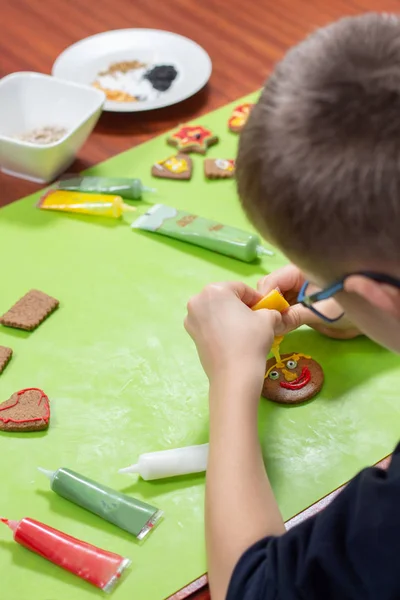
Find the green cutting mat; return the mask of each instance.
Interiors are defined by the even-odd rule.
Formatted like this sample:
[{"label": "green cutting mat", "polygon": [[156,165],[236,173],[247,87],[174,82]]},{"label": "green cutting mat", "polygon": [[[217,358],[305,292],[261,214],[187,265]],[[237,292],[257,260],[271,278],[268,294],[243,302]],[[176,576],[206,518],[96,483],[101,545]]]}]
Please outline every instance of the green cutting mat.
[{"label": "green cutting mat", "polygon": [[[0,379],[1,399],[7,399],[14,391],[31,386],[43,388],[51,398],[52,416],[50,431],[38,434],[4,434],[0,435],[1,466],[0,513],[10,518],[31,517],[132,559],[132,571],[114,593],[115,600],[161,600],[206,571],[203,531],[204,475],[147,483],[117,473],[118,468],[131,464],[143,452],[207,442],[208,436],[207,382],[198,361],[195,348],[182,327],[188,298],[212,280],[240,279],[254,286],[258,278],[286,262],[281,255],[252,266],[152,234],[137,233],[122,224],[36,210],[37,194],[0,210],[1,313],[32,287],[40,289],[60,299],[60,309],[32,334],[0,328],[0,344],[12,346],[16,355]],[[308,352],[324,365],[327,383],[315,402],[289,409],[262,400],[260,411],[260,433],[271,481],[286,520],[353,476],[357,470],[389,454],[397,440],[400,420],[398,396],[400,359],[364,339],[343,343],[322,338],[312,330],[301,330],[286,337],[283,350]],[[35,470],[38,465],[52,470],[63,465],[156,505],[165,511],[165,520],[141,546],[131,536],[50,492],[47,481]],[[2,591],[6,600],[89,600],[103,593],[15,544],[6,528],[0,532],[0,570]],[[191,182],[157,180],[158,195],[147,200],[165,203],[243,228],[249,228],[238,204],[233,181],[204,181],[201,156],[194,156],[194,175]],[[94,168],[92,174],[138,176],[146,183],[154,184],[149,175],[151,163],[172,154],[164,135]],[[221,134],[221,142],[210,150],[208,157],[234,157],[238,138],[225,129],[231,106],[227,106],[197,121]]]}]

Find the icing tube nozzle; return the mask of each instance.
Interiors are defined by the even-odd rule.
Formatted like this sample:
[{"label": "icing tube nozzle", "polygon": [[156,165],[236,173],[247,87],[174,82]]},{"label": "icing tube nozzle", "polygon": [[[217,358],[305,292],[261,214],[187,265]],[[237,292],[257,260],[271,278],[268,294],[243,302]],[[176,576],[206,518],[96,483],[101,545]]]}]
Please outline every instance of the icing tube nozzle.
[{"label": "icing tube nozzle", "polygon": [[50,481],[51,482],[53,481],[55,473],[55,471],[48,470],[41,467],[37,467],[38,471],[45,475]]},{"label": "icing tube nozzle", "polygon": [[270,256],[274,256],[276,254],[271,250],[270,250],[260,245],[258,245],[256,249],[256,252],[258,257],[262,257],[264,255]]},{"label": "icing tube nozzle", "polygon": [[1,517],[0,520],[3,523],[9,527],[14,533],[17,528],[18,526],[18,521],[14,520],[10,520],[6,518]]},{"label": "icing tube nozzle", "polygon": [[137,463],[130,466],[123,468],[119,469],[118,472],[122,474],[129,473],[139,473],[139,464]]}]

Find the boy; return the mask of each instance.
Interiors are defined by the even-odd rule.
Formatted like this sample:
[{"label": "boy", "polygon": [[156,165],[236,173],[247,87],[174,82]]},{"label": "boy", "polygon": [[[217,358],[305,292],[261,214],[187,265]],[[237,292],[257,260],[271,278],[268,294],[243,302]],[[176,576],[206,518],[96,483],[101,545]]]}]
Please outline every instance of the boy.
[{"label": "boy", "polygon": [[[342,20],[318,31],[288,53],[272,74],[241,136],[237,165],[238,191],[246,213],[267,240],[283,250],[293,264],[262,279],[258,292],[241,283],[212,284],[189,302],[185,327],[196,343],[199,356],[210,383],[210,450],[206,492],[206,538],[212,600],[257,600],[400,599],[400,449],[395,452],[388,472],[370,467],[359,474],[325,511],[286,532],[265,471],[257,434],[257,409],[265,371],[265,359],[275,335],[282,335],[305,323],[332,337],[348,338],[363,333],[394,352],[400,352],[400,19],[395,16],[368,14]],[[293,305],[284,315],[268,310],[253,312],[249,308],[274,287],[279,287]],[[295,302],[304,280],[312,280],[311,296],[305,291],[304,305]],[[327,290],[322,302],[317,290]]]}]

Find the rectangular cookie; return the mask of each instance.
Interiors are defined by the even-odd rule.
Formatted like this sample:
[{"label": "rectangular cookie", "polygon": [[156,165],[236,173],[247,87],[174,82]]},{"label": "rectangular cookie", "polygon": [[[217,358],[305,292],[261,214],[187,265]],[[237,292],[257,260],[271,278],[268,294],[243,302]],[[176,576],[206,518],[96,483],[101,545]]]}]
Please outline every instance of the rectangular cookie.
[{"label": "rectangular cookie", "polygon": [[233,178],[235,174],[235,159],[225,159],[217,158],[218,159],[209,158],[204,160],[204,171],[206,178],[211,179],[220,179]]},{"label": "rectangular cookie", "polygon": [[11,307],[4,315],[0,317],[0,323],[5,326],[21,329],[28,331],[32,331],[43,321],[60,305],[58,300],[38,290],[31,290]]},{"label": "rectangular cookie", "polygon": [[193,166],[192,159],[187,154],[179,153],[174,156],[170,156],[166,159],[157,162],[153,164],[151,172],[152,176],[162,178],[180,180],[191,180]]},{"label": "rectangular cookie", "polygon": [[10,348],[2,346],[0,346],[0,374],[2,373],[10,360],[12,356],[13,352],[14,351]]}]

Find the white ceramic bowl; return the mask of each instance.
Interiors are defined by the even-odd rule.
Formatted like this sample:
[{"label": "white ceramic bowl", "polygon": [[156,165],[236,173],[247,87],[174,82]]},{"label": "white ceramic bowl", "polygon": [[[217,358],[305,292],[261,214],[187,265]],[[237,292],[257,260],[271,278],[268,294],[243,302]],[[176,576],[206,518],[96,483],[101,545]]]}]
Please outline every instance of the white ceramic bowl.
[{"label": "white ceramic bowl", "polygon": [[[7,76],[0,80],[0,169],[4,172],[22,178],[42,183],[50,182],[71,165],[76,154],[91,132],[100,116],[105,99],[103,92],[87,86],[57,79],[51,76],[30,72],[19,72]],[[18,140],[13,137],[44,126],[55,126],[65,128],[67,133],[56,142],[45,145]]]}]

